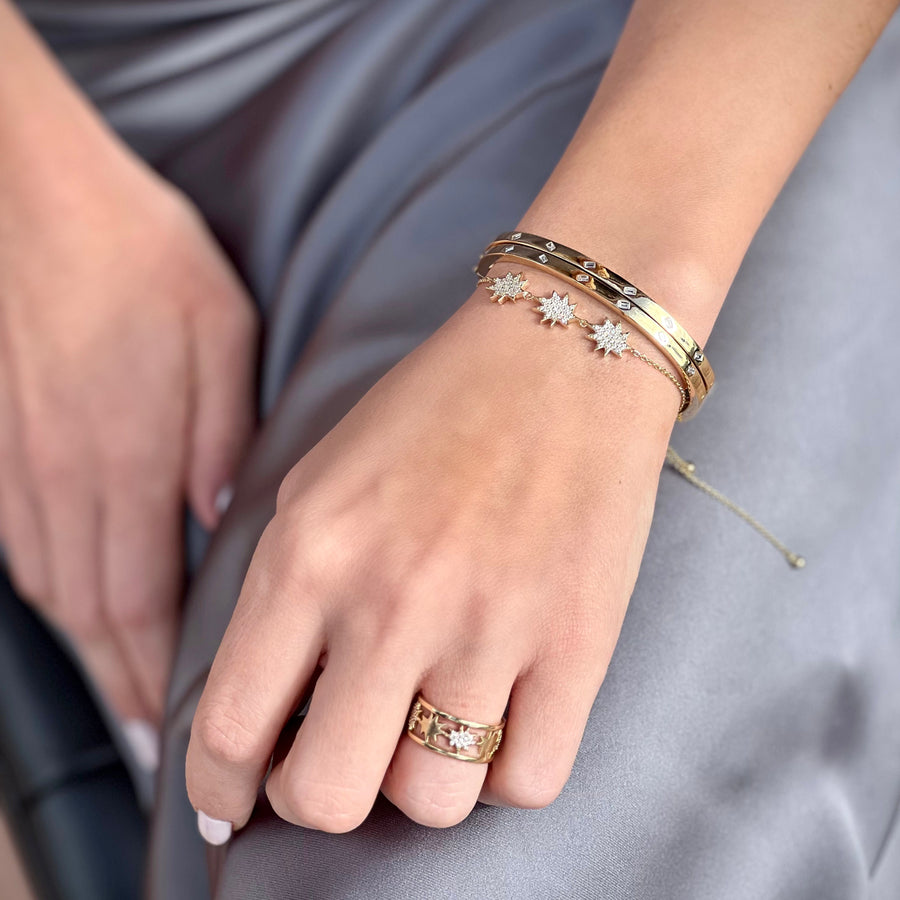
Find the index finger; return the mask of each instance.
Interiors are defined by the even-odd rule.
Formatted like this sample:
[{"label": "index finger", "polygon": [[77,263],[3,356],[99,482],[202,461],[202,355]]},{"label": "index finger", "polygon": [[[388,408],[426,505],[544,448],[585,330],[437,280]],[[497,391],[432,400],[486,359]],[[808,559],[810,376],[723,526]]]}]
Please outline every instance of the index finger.
[{"label": "index finger", "polygon": [[257,545],[233,616],[224,635],[194,717],[186,763],[187,790],[193,807],[206,816],[241,828],[249,818],[279,734],[298,703],[323,653],[324,627],[320,604],[313,602],[311,587],[303,584],[285,560],[284,544],[279,521],[272,519]]}]

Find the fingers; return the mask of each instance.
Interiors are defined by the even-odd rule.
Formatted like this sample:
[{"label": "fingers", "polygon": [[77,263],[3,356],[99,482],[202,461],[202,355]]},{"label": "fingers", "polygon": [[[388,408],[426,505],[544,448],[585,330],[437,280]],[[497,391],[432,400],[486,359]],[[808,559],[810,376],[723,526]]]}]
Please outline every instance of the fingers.
[{"label": "fingers", "polygon": [[111,474],[102,509],[102,528],[100,538],[102,566],[101,590],[109,623],[151,721],[156,724],[161,720],[170,667],[176,641],[179,590],[182,573],[182,518],[180,480],[177,466],[166,466],[160,470],[149,461],[130,470]]},{"label": "fingers", "polygon": [[[0,431],[0,456],[3,482],[0,486],[0,507],[16,585],[73,644],[90,677],[116,711],[125,718],[158,720],[161,712],[166,673],[174,639],[175,570],[180,556],[179,470],[172,469],[170,507],[164,533],[153,527],[159,519],[141,488],[144,471],[111,486],[109,508],[102,508],[96,494],[96,457],[81,430],[56,421],[59,431],[32,435],[27,467],[23,458],[24,437],[14,425]],[[0,383],[0,423],[14,421],[15,410],[9,395]],[[168,617],[148,615],[165,607]],[[112,560],[111,578],[106,578],[108,561]]]},{"label": "fingers", "polygon": [[251,302],[237,285],[227,282],[217,288],[234,298],[231,304],[202,304],[195,313],[194,324],[195,363],[194,382],[195,402],[187,476],[187,491],[192,508],[205,527],[214,528],[223,511],[223,504],[217,500],[230,485],[255,423],[255,388],[257,324]]},{"label": "fingers", "polygon": [[[403,733],[382,787],[385,796],[406,815],[418,823],[433,827],[448,827],[461,822],[471,811],[477,800],[489,768],[488,764],[468,762],[443,756],[416,743]],[[421,695],[439,710],[463,719],[488,725],[499,722],[503,716],[515,677],[515,671],[492,663],[490,657],[480,656],[476,659],[466,658],[446,659],[422,679]],[[414,692],[406,700],[407,710],[414,697]]]},{"label": "fingers", "polygon": [[100,537],[100,511],[86,475],[60,468],[55,476],[45,469],[42,475],[44,514],[48,539],[47,546],[49,567],[52,574],[52,597],[47,611],[51,620],[70,637],[92,679],[118,713],[126,718],[148,718],[149,712],[110,625],[102,592]]},{"label": "fingers", "polygon": [[501,745],[490,766],[480,800],[487,804],[536,809],[547,806],[558,796],[569,778],[591,709],[602,679],[597,666],[587,665],[569,670],[564,678],[558,661],[543,660],[521,676],[514,686]]},{"label": "fingers", "polygon": [[274,766],[265,788],[275,813],[295,824],[330,832],[346,832],[360,825],[371,809],[405,724],[418,675],[414,666],[406,662],[402,648],[385,644],[365,649],[337,644],[329,649],[328,661],[316,684],[307,715],[284,761]]},{"label": "fingers", "polygon": [[242,827],[248,820],[280,731],[300,700],[321,656],[325,636],[321,612],[312,599],[312,589],[281,575],[274,537],[277,527],[274,519],[264,532],[257,547],[234,614],[221,643],[193,721],[186,763],[187,790],[192,805],[206,817]]}]

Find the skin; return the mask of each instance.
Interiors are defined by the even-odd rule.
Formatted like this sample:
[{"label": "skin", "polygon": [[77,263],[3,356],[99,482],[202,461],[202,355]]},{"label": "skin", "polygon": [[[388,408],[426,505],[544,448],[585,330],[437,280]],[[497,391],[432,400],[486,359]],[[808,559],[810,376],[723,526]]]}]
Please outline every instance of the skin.
[{"label": "skin", "polygon": [[213,528],[218,518],[214,502],[218,490],[230,480],[253,427],[253,362],[257,328],[250,299],[190,203],[119,144],[65,81],[8,7],[0,7],[0,57],[17,75],[0,79],[0,197],[0,511],[0,532],[14,583],[21,595],[69,637],[92,679],[123,718],[159,722],[177,633],[181,587],[183,506],[187,498],[201,522]]},{"label": "skin", "polygon": [[[322,666],[306,720],[288,754],[267,779],[267,793],[278,814],[294,823],[329,830],[351,829],[365,817],[380,787],[407,815],[424,824],[451,825],[471,809],[484,783],[496,803],[543,806],[561,789],[571,768],[589,709],[603,677],[640,564],[666,445],[680,398],[671,383],[636,360],[602,360],[576,326],[546,334],[531,310],[488,303],[483,288],[451,320],[390,371],[292,471],[280,488],[275,516],[261,537],[233,619],[218,654],[194,728],[188,766],[218,818],[244,821],[279,731],[316,665]],[[490,768],[444,759],[398,737],[418,688],[440,708],[479,722],[497,721],[513,691],[505,746]]]},{"label": "skin", "polygon": [[[186,761],[189,798],[205,814],[240,827],[248,820],[277,735],[319,664],[309,712],[284,759],[277,758],[265,788],[274,811],[289,822],[326,831],[345,832],[362,823],[380,789],[407,817],[440,828],[462,822],[477,801],[527,808],[548,806],[563,788],[616,642],[642,557],[676,401],[673,385],[634,358],[602,363],[563,334],[545,334],[528,311],[491,305],[482,288],[449,321],[381,380],[289,474],[279,494],[277,511],[259,544],[196,714]],[[598,93],[558,166],[521,221],[508,228],[531,231],[589,252],[655,297],[704,345],[751,238],[806,145],[884,26],[896,2],[725,2],[717,0],[637,0]],[[418,689],[438,708],[480,722],[496,722],[510,701],[504,743],[490,766],[471,765],[431,753],[402,736],[409,704]],[[548,276],[532,290],[568,289]]]},{"label": "skin", "polygon": [[[633,358],[601,360],[577,329],[542,326],[525,304],[492,305],[482,287],[433,335],[386,374],[285,478],[195,715],[186,768],[188,794],[197,810],[240,828],[249,817],[279,734],[298,701],[312,687],[310,714],[265,783],[274,810],[289,822],[329,831],[348,831],[364,820],[379,790],[416,822],[440,828],[462,822],[477,800],[519,807],[546,807],[564,786],[613,651],[643,555],[664,455],[679,400],[668,380]],[[705,343],[753,234],[817,127],[856,70],[897,4],[886,0],[744,4],[735,0],[637,0],[613,59],[583,122],[549,181],[517,226],[584,249],[643,288]],[[173,349],[164,386],[155,372],[135,381],[135,347],[104,323],[124,320],[117,312],[162,303],[168,315],[146,312],[163,344],[198,346],[214,315],[200,329],[177,331],[204,304],[244,308],[230,290],[202,231],[174,230],[190,259],[172,273],[154,267],[144,305],[120,297],[135,276],[111,278],[112,263],[94,270],[94,289],[82,299],[99,348],[118,364],[91,385],[104,401],[90,419],[79,416],[87,389],[64,392],[58,406],[74,411],[64,447],[88,444],[92,428],[121,428],[131,400],[157,411],[127,431],[141,435],[191,433],[205,420],[219,440],[190,440],[185,446],[215,447],[241,427],[243,379],[219,395],[204,418],[202,389],[181,374],[192,367]],[[510,704],[504,744],[489,768],[445,759],[401,737],[409,705],[418,689],[439,708],[482,722],[496,721]],[[185,448],[169,458],[149,483],[162,484],[171,511],[176,483],[211,520],[212,487],[233,464],[202,464]],[[15,284],[31,286],[33,325],[6,326],[10,343],[44,332],[62,293],[34,262]],[[62,480],[99,497],[128,497],[138,478],[109,478],[110,469],[94,468]],[[37,527],[14,555],[64,584]],[[132,210],[119,195],[97,226],[105,234],[127,232]],[[51,228],[46,198],[35,185],[21,189],[35,211],[34,241]],[[48,443],[15,429],[9,458],[28,460]],[[10,397],[37,395],[53,364],[18,377]],[[37,138],[24,126],[0,147],[5,165]],[[211,273],[199,298],[187,291],[179,274],[195,264]],[[47,129],[64,128],[68,107],[49,89]],[[44,72],[24,29],[5,39]],[[82,350],[68,370],[79,386],[96,356]],[[569,288],[548,274],[533,275],[533,293]],[[48,429],[60,410],[45,401],[33,418]],[[251,327],[243,322],[233,333],[234,346],[247,348]],[[31,480],[33,496],[54,495],[40,472]],[[32,336],[29,353],[4,351],[5,359],[41,358]],[[57,532],[74,541],[72,520],[57,514]],[[134,546],[156,547],[142,524]],[[635,347],[653,356],[654,348],[634,334]],[[96,446],[119,446],[118,430]],[[17,112],[8,88],[0,107]],[[97,246],[70,255],[93,260]],[[191,402],[172,401],[180,384]],[[172,518],[162,530],[174,548]],[[96,602],[96,582],[81,595]]]}]

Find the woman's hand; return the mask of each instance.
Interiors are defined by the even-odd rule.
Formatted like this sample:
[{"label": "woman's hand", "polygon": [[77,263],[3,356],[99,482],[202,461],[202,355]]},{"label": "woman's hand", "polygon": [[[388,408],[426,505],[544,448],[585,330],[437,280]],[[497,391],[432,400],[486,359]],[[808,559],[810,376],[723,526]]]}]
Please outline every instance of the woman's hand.
[{"label": "woman's hand", "polygon": [[17,589],[70,637],[98,687],[123,717],[156,720],[161,712],[175,639],[183,552],[181,537],[185,495],[206,527],[216,524],[216,493],[229,482],[253,424],[252,386],[256,327],[253,309],[242,286],[189,203],[105,135],[89,134],[82,149],[80,133],[59,138],[67,149],[55,166],[24,166],[11,178],[12,154],[2,159],[4,201],[0,221],[0,533]]},{"label": "woman's hand", "polygon": [[[308,713],[286,757],[275,763],[266,786],[274,810],[289,822],[334,832],[351,830],[363,821],[380,790],[409,817],[428,826],[449,826],[465,818],[477,800],[521,807],[544,807],[556,797],[569,776],[592,704],[608,666],[642,557],[667,444],[680,400],[674,385],[632,356],[604,359],[576,326],[547,328],[524,301],[499,306],[480,288],[447,323],[382,378],[325,438],[294,467],[281,486],[275,514],[262,536],[195,716],[187,760],[187,791],[208,836],[225,838],[229,825],[247,822],[279,735],[320,666]],[[403,737],[411,701],[419,690],[438,708],[478,722],[497,722],[511,699],[502,745],[490,767],[444,758]],[[535,294],[561,285],[543,272],[528,279]],[[600,305],[576,296],[580,315],[601,311]]]}]

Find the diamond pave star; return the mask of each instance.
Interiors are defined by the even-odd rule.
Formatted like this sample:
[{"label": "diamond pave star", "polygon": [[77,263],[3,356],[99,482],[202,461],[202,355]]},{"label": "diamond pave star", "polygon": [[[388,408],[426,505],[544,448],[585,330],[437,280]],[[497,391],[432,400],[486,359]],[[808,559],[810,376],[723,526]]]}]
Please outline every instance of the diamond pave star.
[{"label": "diamond pave star", "polygon": [[602,325],[591,324],[590,329],[591,333],[587,336],[596,342],[595,350],[604,350],[604,357],[611,352],[620,357],[624,351],[628,349],[627,336],[630,333],[621,331],[621,323],[613,323],[607,318]]},{"label": "diamond pave star", "polygon": [[449,732],[448,737],[450,745],[459,750],[466,750],[477,742],[477,737],[462,726],[457,730]]},{"label": "diamond pave star", "polygon": [[507,300],[511,300],[515,301],[519,296],[523,294],[527,281],[522,273],[513,274],[512,272],[508,272],[505,276],[492,278],[490,280],[490,289],[493,295],[491,299],[502,305]]},{"label": "diamond pave star", "polygon": [[560,296],[557,291],[553,291],[550,297],[539,297],[540,305],[533,309],[543,314],[542,322],[549,321],[551,327],[557,323],[567,326],[568,322],[575,317],[575,310],[576,304],[569,304],[569,295]]}]

